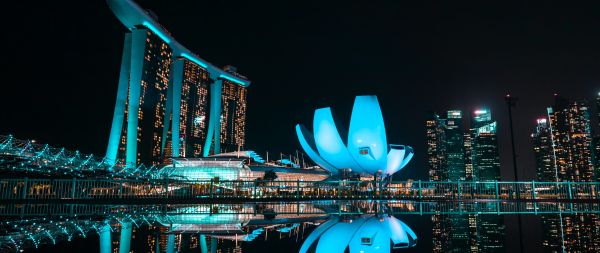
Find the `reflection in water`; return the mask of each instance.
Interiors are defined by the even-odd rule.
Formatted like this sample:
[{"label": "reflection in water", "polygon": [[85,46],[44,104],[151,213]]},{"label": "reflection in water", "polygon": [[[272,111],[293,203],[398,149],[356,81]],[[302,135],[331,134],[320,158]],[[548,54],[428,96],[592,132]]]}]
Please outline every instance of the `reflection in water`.
[{"label": "reflection in water", "polygon": [[312,252],[323,253],[341,253],[345,252],[356,253],[379,252],[389,252],[393,249],[413,247],[417,242],[417,236],[406,224],[392,216],[380,215],[365,215],[355,218],[333,217],[328,221],[316,228],[307,238],[300,249],[300,253]]},{"label": "reflection in water", "polygon": [[469,215],[432,215],[433,228],[432,232],[433,252],[504,252],[505,244],[505,232],[504,217],[499,215],[477,215],[471,214]]},{"label": "reflection in water", "polygon": [[[0,205],[0,252],[56,252],[62,247],[77,252],[89,250],[90,245],[102,252],[274,252],[424,252],[507,252],[516,250],[514,239],[517,235],[508,233],[511,219],[506,216],[522,212],[527,221],[524,236],[527,252],[587,252],[596,250],[600,245],[598,215],[600,206],[596,203],[491,202],[481,203],[386,201],[311,201],[307,202],[173,205],[106,205],[8,204]],[[531,233],[533,227],[537,227],[537,238],[530,239]]]},{"label": "reflection in water", "polygon": [[543,232],[542,243],[544,251],[551,252],[590,252],[597,251],[600,247],[600,221],[597,214],[584,214],[579,213],[566,215],[560,214],[551,214],[541,215],[541,219],[544,233]]}]

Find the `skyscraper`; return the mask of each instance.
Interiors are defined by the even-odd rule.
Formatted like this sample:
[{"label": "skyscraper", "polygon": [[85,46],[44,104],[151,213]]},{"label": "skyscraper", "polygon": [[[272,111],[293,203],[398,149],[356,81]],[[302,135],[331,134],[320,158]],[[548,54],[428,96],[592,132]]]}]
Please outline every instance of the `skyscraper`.
[{"label": "skyscraper", "polygon": [[111,165],[123,161],[128,168],[135,167],[139,164],[157,164],[169,161],[169,157],[198,157],[221,152],[220,143],[237,147],[244,144],[245,134],[246,88],[250,83],[247,78],[239,74],[231,67],[220,69],[202,59],[177,42],[157,21],[155,17],[130,0],[108,0],[109,6],[117,17],[131,32],[126,34],[120,72],[116,103],[105,161]]},{"label": "skyscraper", "polygon": [[554,153],[553,152],[551,131],[550,127],[546,118],[539,118],[537,122],[535,129],[531,136],[532,138],[535,158],[536,164],[536,168],[537,180],[544,181],[548,182],[557,181],[558,177],[555,165]]},{"label": "skyscraper", "polygon": [[[593,164],[593,156],[591,131],[590,112],[584,101],[572,101],[556,96],[554,106],[547,109],[548,119],[539,119],[533,134],[532,133],[535,154],[538,180],[547,181],[592,181],[596,179]],[[600,245],[600,234],[597,229],[600,222],[596,214],[574,214],[560,215],[544,215],[540,217],[544,230],[542,245],[546,251],[563,252],[583,252],[592,251]]]},{"label": "skyscraper", "polygon": [[[475,172],[480,180],[496,180],[499,176],[499,165],[495,127],[496,123],[491,121],[491,115],[488,110],[477,110],[474,115],[470,130],[466,132],[462,122],[462,112],[458,110],[451,110],[446,113],[446,119],[435,114],[426,122],[427,136],[427,152],[430,180],[438,181],[449,180],[455,181],[462,180],[473,180]],[[478,215],[432,215],[433,227],[433,252],[495,252],[504,250],[504,226],[502,217],[498,216]]]},{"label": "skyscraper", "polygon": [[569,101],[556,95],[554,106],[547,109],[550,128],[551,129],[553,146],[554,146],[553,155],[555,156],[558,181],[595,181],[592,152],[593,154],[590,115],[589,109],[584,101]]},{"label": "skyscraper", "polygon": [[448,177],[451,180],[466,180],[464,157],[464,142],[463,140],[464,130],[462,122],[462,114],[460,110],[452,110],[447,112],[446,126],[445,130],[446,136],[446,149],[447,155]]},{"label": "skyscraper", "polygon": [[448,178],[446,151],[445,119],[440,118],[437,114],[433,114],[431,119],[426,121],[427,156],[428,162],[429,179],[433,181],[441,181],[449,179]]},{"label": "skyscraper", "polygon": [[497,123],[491,119],[491,111],[487,108],[482,108],[474,111],[472,116],[471,125],[471,152],[471,161],[473,165],[473,180],[500,180],[500,167],[497,134]]},{"label": "skyscraper", "polygon": [[[244,146],[245,142],[246,109],[246,103],[247,89],[232,82],[224,80],[222,90],[222,108],[221,125],[220,132],[221,130],[220,148],[222,152],[229,152],[237,150],[240,147]],[[234,73],[235,69],[228,65],[228,69]]]}]

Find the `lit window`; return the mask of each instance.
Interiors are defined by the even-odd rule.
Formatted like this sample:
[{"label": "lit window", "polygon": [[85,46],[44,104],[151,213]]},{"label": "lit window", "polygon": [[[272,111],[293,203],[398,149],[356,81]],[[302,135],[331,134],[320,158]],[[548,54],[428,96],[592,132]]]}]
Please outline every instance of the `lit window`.
[{"label": "lit window", "polygon": [[368,147],[363,147],[359,148],[359,154],[362,155],[369,155],[370,153],[370,148]]}]

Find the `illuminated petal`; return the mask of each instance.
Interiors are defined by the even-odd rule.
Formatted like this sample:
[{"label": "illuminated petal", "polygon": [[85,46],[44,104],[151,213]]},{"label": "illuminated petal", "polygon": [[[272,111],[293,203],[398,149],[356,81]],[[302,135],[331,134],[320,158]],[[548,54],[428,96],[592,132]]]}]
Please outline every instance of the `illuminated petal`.
[{"label": "illuminated petal", "polygon": [[413,151],[412,147],[408,146],[405,146],[406,151],[405,158],[404,158],[400,167],[400,169],[404,168],[410,161],[414,155],[414,151]]},{"label": "illuminated petal", "polygon": [[334,217],[332,218],[326,222],[320,225],[315,229],[311,233],[306,239],[303,243],[299,253],[306,253],[320,237],[321,235],[338,222],[338,218]]},{"label": "illuminated petal", "polygon": [[387,156],[387,166],[384,175],[391,175],[398,171],[402,168],[402,164],[404,160],[406,152],[405,147],[401,145],[390,145],[390,150]]},{"label": "illuminated petal", "polygon": [[348,139],[348,150],[356,162],[360,164],[362,168],[366,170],[369,174],[373,174],[386,167],[387,144],[385,127],[381,110],[376,96],[357,96],[355,99],[350,123]]},{"label": "illuminated petal", "polygon": [[313,128],[316,146],[319,154],[324,160],[339,169],[349,168],[356,172],[360,173],[364,172],[361,167],[357,164],[349,153],[339,134],[338,129],[334,121],[330,108],[322,108],[316,110],[314,115]]},{"label": "illuminated petal", "polygon": [[333,166],[321,158],[315,150],[315,144],[313,134],[308,131],[303,125],[299,124],[296,127],[296,132],[300,143],[306,154],[318,165],[334,174],[338,174],[338,170]]}]

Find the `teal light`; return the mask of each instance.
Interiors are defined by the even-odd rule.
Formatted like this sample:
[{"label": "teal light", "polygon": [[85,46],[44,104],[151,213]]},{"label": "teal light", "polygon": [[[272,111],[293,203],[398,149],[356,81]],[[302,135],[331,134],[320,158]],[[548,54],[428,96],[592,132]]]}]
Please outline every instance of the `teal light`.
[{"label": "teal light", "polygon": [[188,53],[182,53],[181,56],[195,63],[204,68],[208,68],[208,65],[200,61],[196,58],[187,54]]},{"label": "teal light", "polygon": [[143,25],[149,29],[163,40],[164,42],[169,43],[170,43],[170,40],[168,36],[166,35],[160,30],[152,24],[147,21],[145,21],[144,20]]},{"label": "teal light", "polygon": [[245,83],[237,79],[230,77],[226,75],[221,74],[219,77],[220,78],[222,78],[239,84],[243,86],[245,86]]}]

